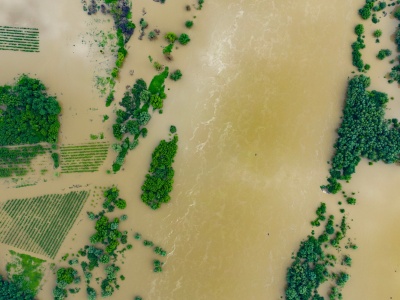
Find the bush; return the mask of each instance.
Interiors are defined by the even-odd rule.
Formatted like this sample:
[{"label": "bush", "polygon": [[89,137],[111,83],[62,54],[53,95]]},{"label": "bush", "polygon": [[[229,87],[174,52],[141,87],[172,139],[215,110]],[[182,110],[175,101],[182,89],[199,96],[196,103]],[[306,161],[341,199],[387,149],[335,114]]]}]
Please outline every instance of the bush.
[{"label": "bush", "polygon": [[347,203],[351,205],[355,205],[356,203],[356,199],[351,197],[350,197],[346,199]]},{"label": "bush", "polygon": [[172,32],[167,32],[169,33],[165,34],[164,38],[170,43],[174,43],[178,38],[176,34]]},{"label": "bush", "polygon": [[154,31],[150,31],[148,35],[149,40],[154,40],[157,36],[155,32]]},{"label": "bush", "polygon": [[376,56],[378,59],[382,60],[388,56],[390,56],[392,54],[391,50],[387,49],[381,49]]},{"label": "bush", "polygon": [[184,33],[180,35],[178,39],[179,43],[183,45],[185,45],[190,42],[190,37],[186,34]]},{"label": "bush", "polygon": [[359,24],[355,26],[355,33],[357,36],[361,36],[364,32],[364,26],[361,24]]},{"label": "bush", "polygon": [[153,65],[156,70],[158,71],[162,71],[164,68],[164,66],[158,62],[156,60]]},{"label": "bush", "polygon": [[162,52],[164,53],[162,54],[171,54],[171,53],[173,49],[173,45],[171,42],[168,46],[164,47]]},{"label": "bush", "polygon": [[373,34],[374,36],[374,37],[378,38],[381,37],[382,33],[383,32],[379,29],[375,30]]},{"label": "bush", "polygon": [[127,204],[126,205],[126,201],[122,199],[118,199],[115,203],[116,207],[118,207],[120,209],[125,209]]},{"label": "bush", "polygon": [[186,28],[190,28],[188,29],[192,28],[194,23],[192,23],[194,22],[189,20],[185,22],[185,23]]},{"label": "bush", "polygon": [[175,71],[170,74],[170,79],[171,79],[175,81],[179,80],[182,76],[182,74],[180,70],[179,69]]},{"label": "bush", "polygon": [[399,20],[400,20],[400,6],[396,8],[393,15],[395,15],[393,16]]},{"label": "bush", "polygon": [[373,2],[367,1],[367,2],[358,12],[362,19],[366,20],[367,19],[371,16],[371,11],[373,7]]},{"label": "bush", "polygon": [[51,158],[52,156],[54,168],[57,169],[59,166],[59,154],[57,153],[52,153]]}]

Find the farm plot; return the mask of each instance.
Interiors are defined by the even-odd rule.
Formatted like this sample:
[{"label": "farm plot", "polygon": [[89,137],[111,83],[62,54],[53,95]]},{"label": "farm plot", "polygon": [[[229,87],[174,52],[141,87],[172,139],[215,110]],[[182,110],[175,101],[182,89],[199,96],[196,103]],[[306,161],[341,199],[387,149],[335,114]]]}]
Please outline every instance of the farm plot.
[{"label": "farm plot", "polygon": [[7,147],[0,147],[0,178],[3,178],[15,176],[23,176],[28,173],[30,168],[31,162],[36,156],[45,154],[47,149],[40,145],[36,145],[34,146],[29,146]]},{"label": "farm plot", "polygon": [[73,173],[92,172],[96,172],[106,159],[108,152],[109,147],[109,143],[105,142],[97,142],[80,145],[66,145],[60,147],[61,159],[61,173]]},{"label": "farm plot", "polygon": [[0,50],[18,51],[31,52],[39,52],[39,30],[36,28],[16,27],[4,26],[0,26]]},{"label": "farm plot", "polygon": [[89,191],[82,191],[78,192],[74,191],[66,194],[51,194],[31,198],[7,200],[0,208],[0,242],[24,250],[47,256],[54,259],[66,236],[73,225],[89,195]]}]

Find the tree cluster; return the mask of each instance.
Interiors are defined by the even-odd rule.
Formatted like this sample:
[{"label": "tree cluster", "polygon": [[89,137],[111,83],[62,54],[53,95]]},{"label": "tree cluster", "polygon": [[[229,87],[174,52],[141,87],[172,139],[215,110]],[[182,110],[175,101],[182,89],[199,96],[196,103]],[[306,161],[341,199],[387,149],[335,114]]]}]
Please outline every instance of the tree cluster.
[{"label": "tree cluster", "polygon": [[153,209],[157,209],[162,205],[160,204],[169,202],[170,198],[169,194],[172,190],[173,184],[174,171],[172,167],[172,164],[178,148],[177,144],[178,140],[178,136],[176,135],[169,141],[162,140],[155,149],[152,155],[152,160],[150,165],[149,174],[148,173],[142,186],[142,193],[141,198],[143,202]]},{"label": "tree cluster", "polygon": [[[389,83],[391,83],[394,81],[398,81],[396,82],[400,83],[400,64],[395,65],[397,66],[392,67],[390,74],[389,72],[389,76],[390,78]],[[395,42],[397,46],[397,51],[400,52],[400,24],[399,24],[396,31],[395,36]],[[397,17],[400,21],[400,7],[397,8],[396,12],[398,11],[399,16]]]},{"label": "tree cluster", "polygon": [[78,273],[74,268],[70,267],[68,268],[59,268],[56,273],[57,277],[56,282],[56,286],[53,290],[53,292],[54,300],[61,300],[65,299],[68,295],[68,291],[67,291],[66,287],[71,284],[80,282],[80,276],[79,278]]},{"label": "tree cluster", "polygon": [[321,203],[321,205],[317,208],[316,212],[317,218],[313,221],[311,223],[312,226],[320,226],[320,221],[324,221],[326,219],[325,215],[326,211],[326,205],[325,203]]},{"label": "tree cluster", "polygon": [[[142,79],[138,79],[131,90],[126,92],[125,93],[120,104],[123,108],[116,111],[117,118],[116,122],[113,126],[113,134],[115,138],[122,141],[120,146],[115,145],[114,150],[118,153],[115,161],[112,167],[114,172],[118,172],[121,168],[124,162],[125,157],[129,150],[133,150],[138,146],[140,137],[147,137],[147,130],[145,127],[151,119],[151,116],[149,112],[150,106],[153,107],[153,111],[162,109],[163,105],[163,100],[166,98],[164,81],[168,76],[168,67],[160,74],[154,76],[147,90],[147,83]],[[129,135],[134,137],[131,141]]]},{"label": "tree cluster", "polygon": [[379,60],[383,60],[385,58],[391,55],[392,54],[391,50],[387,49],[381,49],[376,56]]},{"label": "tree cluster", "polygon": [[364,6],[361,9],[360,8],[358,12],[362,19],[366,20],[366,19],[370,18],[372,9],[373,9],[375,0],[366,0],[366,2]]},{"label": "tree cluster", "polygon": [[355,32],[357,36],[357,40],[351,45],[352,49],[352,62],[353,66],[357,67],[358,71],[362,71],[364,67],[364,63],[362,59],[362,55],[360,50],[364,49],[365,47],[364,39],[363,39],[362,35],[364,32],[364,28],[362,24],[358,24],[355,28]]},{"label": "tree cluster", "polygon": [[45,86],[40,80],[31,78],[26,75],[22,75],[13,86],[5,85],[0,87],[0,145],[34,144],[41,142],[57,143],[60,124],[58,120],[58,116],[61,111],[61,107],[57,101],[56,97],[47,95]]},{"label": "tree cluster", "polygon": [[18,285],[12,282],[8,281],[4,279],[0,276],[0,299],[9,300],[32,300],[34,299],[34,295],[33,295],[27,291],[22,290]]},{"label": "tree cluster", "polygon": [[398,121],[384,119],[384,114],[388,98],[387,94],[376,91],[368,91],[366,90],[370,83],[370,78],[363,75],[353,77],[349,82],[345,104],[343,111],[342,122],[338,130],[338,137],[334,145],[335,152],[331,162],[330,176],[328,179],[328,185],[320,186],[331,193],[336,193],[341,189],[341,185],[337,180],[350,180],[353,173],[355,173],[355,168],[363,157],[375,162],[380,161],[387,163],[393,163],[399,161],[400,147],[400,136],[398,128]]},{"label": "tree cluster", "polygon": [[[346,218],[343,216],[340,227],[333,239],[329,239],[335,232],[334,216],[330,215],[326,223],[325,229],[318,237],[314,237],[314,232],[301,242],[298,252],[292,257],[294,261],[288,269],[286,278],[287,284],[285,292],[287,300],[297,300],[324,299],[318,292],[318,287],[323,283],[329,280],[334,281],[333,289],[336,296],[338,297],[342,288],[348,280],[349,276],[343,272],[336,274],[331,271],[335,266],[337,260],[335,256],[326,252],[326,248],[330,245],[338,247],[341,240],[345,237],[347,228]],[[316,212],[318,221],[321,219],[325,219],[326,205],[322,202]],[[351,265],[351,260],[347,255],[346,261],[350,261]]]}]

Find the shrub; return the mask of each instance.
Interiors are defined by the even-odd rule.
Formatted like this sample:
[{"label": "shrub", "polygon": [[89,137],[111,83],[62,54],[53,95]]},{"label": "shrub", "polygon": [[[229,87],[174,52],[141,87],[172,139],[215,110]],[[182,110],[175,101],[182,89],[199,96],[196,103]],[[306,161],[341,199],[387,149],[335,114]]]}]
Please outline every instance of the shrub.
[{"label": "shrub", "polygon": [[347,266],[351,267],[352,263],[352,260],[350,256],[346,255],[343,257],[343,262],[341,263]]},{"label": "shrub", "polygon": [[183,33],[179,36],[178,40],[180,44],[185,45],[190,42],[190,38],[187,34]]},{"label": "shrub", "polygon": [[155,32],[154,31],[150,31],[148,35],[149,40],[154,40],[157,36]]},{"label": "shrub", "polygon": [[158,62],[156,60],[153,65],[156,70],[158,71],[162,71],[164,68],[164,66]]},{"label": "shrub", "polygon": [[164,47],[162,52],[164,53],[162,54],[171,54],[171,53],[173,49],[173,45],[171,42],[168,46]]},{"label": "shrub", "polygon": [[59,166],[59,154],[57,153],[52,153],[51,158],[52,156],[54,167],[56,170]]},{"label": "shrub", "polygon": [[180,70],[179,69],[175,71],[170,74],[170,79],[171,79],[175,81],[179,80],[182,76],[182,74]]},{"label": "shrub", "polygon": [[364,32],[364,26],[361,24],[359,24],[355,26],[355,33],[357,36],[361,36]]},{"label": "shrub", "polygon": [[125,209],[127,204],[126,205],[126,201],[122,199],[118,199],[115,203],[116,207],[118,207],[120,209]]},{"label": "shrub", "polygon": [[170,43],[174,43],[178,38],[176,34],[172,32],[167,32],[169,33],[165,34],[164,38]]},{"label": "shrub", "polygon": [[381,37],[382,33],[383,32],[379,29],[375,30],[373,34],[374,36],[374,37],[378,38]]},{"label": "shrub", "polygon": [[393,15],[395,15],[393,16],[399,20],[400,20],[400,6],[396,8]]},{"label": "shrub", "polygon": [[367,19],[371,16],[371,11],[373,7],[373,2],[367,2],[358,12],[362,19],[366,20]]},{"label": "shrub", "polygon": [[191,27],[192,29],[193,23],[194,25],[193,21],[188,20],[188,21],[185,22],[185,26],[190,29]]},{"label": "shrub", "polygon": [[356,203],[356,199],[351,197],[350,197],[346,199],[347,203],[351,205],[355,205]]},{"label": "shrub", "polygon": [[141,18],[139,23],[141,27],[142,30],[148,27],[148,23],[142,18]]},{"label": "shrub", "polygon": [[392,54],[391,50],[387,49],[381,49],[376,56],[378,59],[382,60],[388,56],[390,56]]}]

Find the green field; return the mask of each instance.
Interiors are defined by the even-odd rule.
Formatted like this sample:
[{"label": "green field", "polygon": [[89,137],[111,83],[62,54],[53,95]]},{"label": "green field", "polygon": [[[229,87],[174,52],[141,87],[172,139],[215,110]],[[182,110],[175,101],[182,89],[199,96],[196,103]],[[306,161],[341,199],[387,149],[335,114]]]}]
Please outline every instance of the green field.
[{"label": "green field", "polygon": [[61,173],[73,173],[92,172],[96,172],[106,159],[108,152],[109,147],[109,143],[105,142],[96,142],[80,145],[65,145],[60,147],[61,159]]},{"label": "green field", "polygon": [[15,27],[5,26],[0,26],[0,50],[18,51],[31,52],[39,52],[39,29],[35,28]]},{"label": "green field", "polygon": [[30,251],[39,254],[52,258],[55,257],[69,231],[73,225],[89,195],[89,191],[74,192],[76,191],[65,194],[52,194],[29,198],[8,200],[0,207],[0,242],[26,251]]}]

